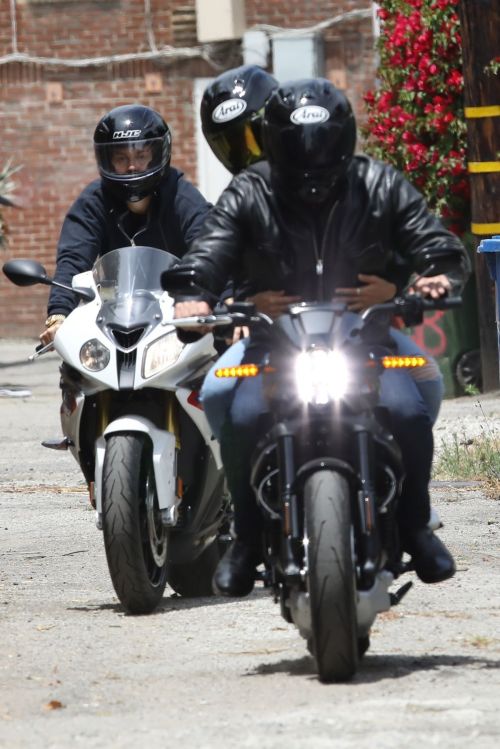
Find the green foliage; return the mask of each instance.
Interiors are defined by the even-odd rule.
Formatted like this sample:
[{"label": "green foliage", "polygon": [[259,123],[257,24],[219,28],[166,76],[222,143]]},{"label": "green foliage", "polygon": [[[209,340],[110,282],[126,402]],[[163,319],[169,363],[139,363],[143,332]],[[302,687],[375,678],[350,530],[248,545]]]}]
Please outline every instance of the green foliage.
[{"label": "green foliage", "polygon": [[496,498],[500,498],[500,433],[491,424],[478,402],[482,415],[480,434],[473,437],[467,435],[465,429],[462,434],[453,433],[451,441],[442,442],[441,448],[433,472],[433,479],[478,480],[485,482],[491,495]]},{"label": "green foliage", "polygon": [[484,71],[487,75],[500,75],[500,55],[494,58],[485,66]]}]

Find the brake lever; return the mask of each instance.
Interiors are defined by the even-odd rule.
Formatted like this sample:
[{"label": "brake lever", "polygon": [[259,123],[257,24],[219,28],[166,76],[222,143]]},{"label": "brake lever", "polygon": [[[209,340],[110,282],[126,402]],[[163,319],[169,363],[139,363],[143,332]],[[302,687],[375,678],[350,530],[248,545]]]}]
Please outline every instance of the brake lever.
[{"label": "brake lever", "polygon": [[35,349],[35,353],[29,356],[28,359],[29,361],[33,361],[43,355],[53,350],[53,342],[49,342],[51,343],[45,345],[41,344],[37,345]]}]

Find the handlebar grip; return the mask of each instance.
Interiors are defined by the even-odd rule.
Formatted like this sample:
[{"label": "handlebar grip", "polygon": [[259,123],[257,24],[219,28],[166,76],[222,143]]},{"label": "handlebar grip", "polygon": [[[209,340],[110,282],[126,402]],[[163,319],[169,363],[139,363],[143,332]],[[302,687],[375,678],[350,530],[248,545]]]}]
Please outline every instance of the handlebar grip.
[{"label": "handlebar grip", "polygon": [[434,309],[446,310],[460,307],[462,305],[463,301],[461,297],[442,297],[439,299],[429,299],[427,298],[423,300],[423,306],[424,310],[436,310]]}]

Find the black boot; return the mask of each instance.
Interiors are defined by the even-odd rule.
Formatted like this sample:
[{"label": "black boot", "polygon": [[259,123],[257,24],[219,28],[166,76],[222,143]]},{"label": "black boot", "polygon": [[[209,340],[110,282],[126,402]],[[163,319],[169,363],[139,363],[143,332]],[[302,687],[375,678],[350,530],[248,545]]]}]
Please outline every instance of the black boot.
[{"label": "black boot", "polygon": [[261,555],[256,547],[247,545],[239,540],[235,540],[223,556],[218,565],[213,578],[213,590],[218,595],[241,597],[248,595],[253,590],[256,573],[256,567],[261,561]]},{"label": "black boot", "polygon": [[456,569],[453,557],[444,544],[429,528],[425,527],[417,530],[407,531],[402,536],[402,547],[412,558],[415,570],[420,580],[425,583],[437,583],[451,578],[455,573]]}]

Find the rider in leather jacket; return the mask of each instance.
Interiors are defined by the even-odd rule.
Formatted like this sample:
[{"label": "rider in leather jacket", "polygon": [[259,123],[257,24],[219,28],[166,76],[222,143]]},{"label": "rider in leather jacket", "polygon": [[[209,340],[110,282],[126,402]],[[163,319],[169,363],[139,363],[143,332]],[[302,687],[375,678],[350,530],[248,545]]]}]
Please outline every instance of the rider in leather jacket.
[{"label": "rider in leather jacket", "polygon": [[[244,65],[226,71],[218,76],[206,87],[201,100],[200,111],[202,131],[208,144],[216,157],[233,175],[239,174],[242,170],[265,160],[262,138],[262,123],[265,104],[270,95],[279,85],[275,78],[257,65]],[[360,311],[373,304],[388,301],[400,290],[397,285],[375,274],[358,274],[358,280],[362,281],[362,286],[337,288],[336,293],[343,295],[352,311]],[[286,294],[283,289],[274,288],[257,291],[253,290],[248,278],[242,278],[235,289],[232,284],[228,293],[236,299],[254,302],[258,310],[274,318],[286,310],[288,304],[300,301],[300,295]],[[427,364],[417,372],[411,373],[426,404],[433,424],[437,419],[443,395],[443,378],[436,362],[426,353]],[[400,355],[412,356],[424,354],[410,337],[399,330],[393,329],[391,334]],[[222,404],[218,414],[211,413],[214,434],[218,437],[224,417],[225,408]],[[240,327],[233,331],[233,344],[239,340],[244,332]],[[224,386],[229,399],[233,384],[229,379]],[[247,252],[253,252],[254,248],[251,242]],[[220,394],[221,382],[216,385]],[[355,264],[352,270],[355,275],[357,268]]]},{"label": "rider in leather jacket", "polygon": [[[204,225],[202,234],[186,257],[191,265],[201,271],[207,288],[217,294],[222,290],[228,274],[234,274],[236,282],[249,279],[254,292],[268,288],[270,279],[289,293],[310,299],[331,298],[333,291],[340,287],[360,287],[358,273],[379,274],[396,285],[399,292],[407,283],[411,272],[423,272],[429,253],[453,248],[457,254],[456,280],[462,283],[468,271],[468,261],[461,242],[444,228],[438,218],[428,210],[423,198],[395,168],[365,156],[353,156],[342,184],[325,202],[312,206],[297,195],[281,192],[267,161],[254,165],[235,177],[223,193]],[[249,233],[252,238],[251,247],[247,240]],[[240,252],[245,241],[245,253]]]},{"label": "rider in leather jacket", "polygon": [[[184,262],[197,269],[203,286],[218,295],[229,277],[248,284],[255,293],[273,286],[308,300],[330,299],[339,289],[354,288],[364,293],[357,274],[375,274],[395,284],[399,290],[409,282],[412,273],[419,274],[444,249],[457,255],[454,272],[415,280],[414,288],[424,295],[439,296],[464,283],[470,266],[463,246],[427,208],[423,198],[396,169],[364,156],[354,156],[355,124],[349,101],[325,79],[313,79],[288,83],[272,94],[266,106],[263,127],[264,145],[269,164],[259,163],[234,178],[217,203]],[[445,546],[427,527],[430,512],[429,485],[433,449],[431,420],[412,378],[405,372],[383,374],[381,402],[389,409],[407,473],[400,505],[400,527],[404,549],[413,556],[416,572],[424,582],[439,582],[454,575],[454,561]],[[249,483],[250,456],[259,436],[259,422],[264,409],[258,377],[240,383],[227,410],[220,437],[222,455],[235,508],[235,527],[237,538],[221,562],[214,578],[215,590],[226,595],[246,595],[253,587],[255,568],[260,559],[258,544],[260,518]],[[251,336],[237,362],[231,348],[217,366],[228,366],[266,353],[261,344]],[[176,306],[176,316],[203,314],[210,309],[204,300],[181,299]],[[203,400],[209,422],[220,406],[217,389],[203,387]]]}]

